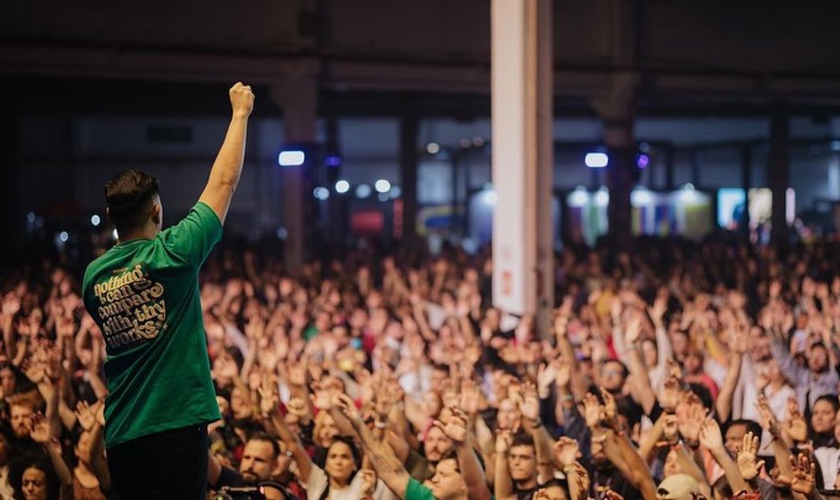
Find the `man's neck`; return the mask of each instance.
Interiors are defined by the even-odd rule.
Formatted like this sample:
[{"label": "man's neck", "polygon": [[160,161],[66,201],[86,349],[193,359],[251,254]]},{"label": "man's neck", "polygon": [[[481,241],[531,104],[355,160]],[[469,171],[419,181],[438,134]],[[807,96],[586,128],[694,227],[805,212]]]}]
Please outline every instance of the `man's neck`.
[{"label": "man's neck", "polygon": [[149,240],[154,239],[157,234],[157,230],[155,226],[148,225],[143,228],[133,231],[126,231],[125,234],[119,234],[119,243],[124,243],[136,240],[144,239]]},{"label": "man's neck", "polygon": [[537,487],[538,483],[536,477],[532,477],[528,479],[521,481],[516,481],[515,484],[517,489],[521,491],[525,491],[530,490]]}]

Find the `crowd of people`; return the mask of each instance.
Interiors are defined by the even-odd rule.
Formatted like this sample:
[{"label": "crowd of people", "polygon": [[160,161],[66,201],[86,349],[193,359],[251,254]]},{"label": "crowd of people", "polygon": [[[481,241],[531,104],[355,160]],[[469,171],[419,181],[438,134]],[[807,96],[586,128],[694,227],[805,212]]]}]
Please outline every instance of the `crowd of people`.
[{"label": "crowd of people", "polygon": [[[840,488],[840,274],[834,270],[840,252],[831,242],[777,252],[771,247],[751,248],[721,241],[692,244],[675,240],[640,240],[634,253],[611,253],[607,247],[564,251],[556,257],[557,304],[549,331],[541,331],[532,317],[515,317],[493,307],[491,296],[492,259],[447,248],[437,257],[399,252],[383,259],[358,251],[343,259],[286,270],[274,255],[221,245],[201,268],[200,289],[207,351],[222,419],[210,425],[208,482],[212,499],[222,491],[234,498],[362,499],[677,500],[704,498],[816,499]],[[0,499],[112,499],[103,438],[106,348],[101,330],[84,310],[78,277],[50,262],[10,272],[2,281],[0,376]]]}]

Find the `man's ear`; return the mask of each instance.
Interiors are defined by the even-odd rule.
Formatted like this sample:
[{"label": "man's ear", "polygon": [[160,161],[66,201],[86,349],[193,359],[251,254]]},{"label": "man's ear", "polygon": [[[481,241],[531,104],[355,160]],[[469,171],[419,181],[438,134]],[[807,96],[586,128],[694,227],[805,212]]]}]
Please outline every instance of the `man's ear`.
[{"label": "man's ear", "polygon": [[157,225],[161,224],[161,208],[160,204],[155,203],[154,205],[153,203],[153,211],[151,215],[151,221]]}]

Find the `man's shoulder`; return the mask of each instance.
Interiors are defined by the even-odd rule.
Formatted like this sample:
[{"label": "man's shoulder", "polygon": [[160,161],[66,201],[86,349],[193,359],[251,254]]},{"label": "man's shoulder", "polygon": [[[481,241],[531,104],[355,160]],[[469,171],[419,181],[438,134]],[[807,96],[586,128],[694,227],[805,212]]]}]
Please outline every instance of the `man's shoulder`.
[{"label": "man's shoulder", "polygon": [[414,478],[409,478],[408,484],[406,488],[405,500],[434,500],[435,498],[433,495],[432,490],[422,484]]},{"label": "man's shoulder", "polygon": [[186,223],[191,222],[195,224],[199,224],[205,226],[209,229],[222,229],[222,223],[218,216],[208,205],[203,202],[198,202],[189,209],[187,214],[177,223],[162,231],[158,236],[164,235],[186,229]]},{"label": "man's shoulder", "polygon": [[112,259],[112,250],[109,250],[104,253],[90,262],[85,269],[82,284],[83,290],[87,289],[93,279],[105,269],[109,268],[109,263]]}]

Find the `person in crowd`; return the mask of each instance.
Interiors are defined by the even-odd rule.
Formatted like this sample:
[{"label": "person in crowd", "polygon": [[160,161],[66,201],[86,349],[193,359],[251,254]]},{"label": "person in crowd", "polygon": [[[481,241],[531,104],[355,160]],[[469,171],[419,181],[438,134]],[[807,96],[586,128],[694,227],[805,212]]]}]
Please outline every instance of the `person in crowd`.
[{"label": "person in crowd", "polygon": [[[493,305],[489,286],[493,260],[485,252],[473,255],[446,246],[438,256],[405,247],[385,256],[373,247],[354,250],[339,259],[284,269],[277,254],[236,239],[223,241],[196,272],[201,307],[193,314],[207,327],[197,351],[207,359],[214,406],[209,443],[200,447],[210,466],[202,480],[211,489],[278,484],[264,489],[267,498],[357,499],[422,498],[611,500],[716,498],[813,499],[838,486],[839,383],[840,279],[824,262],[840,253],[829,245],[789,249],[787,255],[712,238],[702,243],[641,239],[635,254],[613,255],[609,248],[566,248],[558,258],[557,306],[547,331],[529,317],[514,317]],[[19,495],[59,494],[66,483],[78,498],[108,498],[119,494],[104,461],[109,427],[123,425],[117,415],[91,419],[103,398],[120,398],[103,380],[114,357],[107,344],[114,329],[86,315],[78,278],[57,264],[38,264],[30,274],[13,273],[0,280],[2,341],[0,424],[8,428],[6,468],[0,439],[0,496],[4,474],[15,492],[19,457],[40,454],[40,463],[20,485]],[[52,453],[32,434],[36,423],[50,442],[62,443]],[[64,483],[59,460],[72,472]]]},{"label": "person in crowd", "polygon": [[205,495],[207,470],[207,424],[220,418],[210,375],[198,285],[198,270],[219,239],[242,170],[248,118],[253,108],[254,97],[250,87],[237,82],[229,91],[233,115],[224,141],[199,200],[185,220],[163,231],[163,212],[157,179],[134,169],[117,174],[104,186],[108,217],[119,233],[119,243],[87,266],[82,289],[84,306],[103,334],[109,358],[104,365],[108,383],[105,438],[113,490],[122,498],[200,498]]}]

